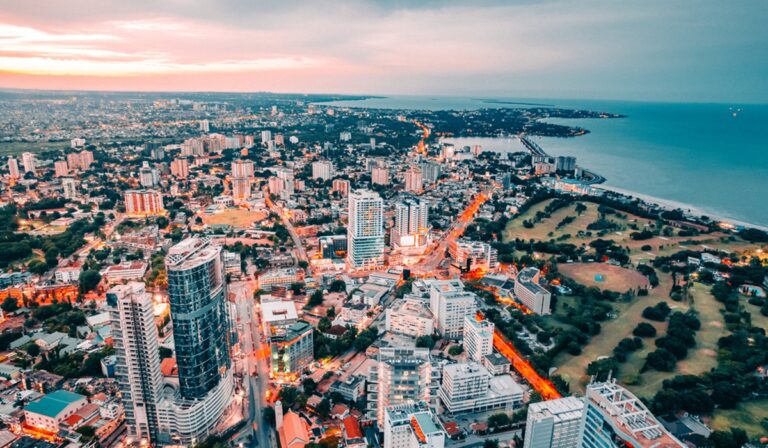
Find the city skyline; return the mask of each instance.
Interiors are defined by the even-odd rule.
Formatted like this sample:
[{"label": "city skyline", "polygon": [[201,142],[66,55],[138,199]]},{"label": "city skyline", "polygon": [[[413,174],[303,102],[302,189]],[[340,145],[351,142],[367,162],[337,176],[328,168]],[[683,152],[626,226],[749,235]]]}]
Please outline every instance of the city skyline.
[{"label": "city skyline", "polygon": [[698,3],[695,9],[682,4],[651,3],[616,5],[601,0],[575,4],[560,1],[500,3],[489,1],[470,6],[457,2],[398,2],[391,4],[369,1],[346,4],[331,2],[319,7],[297,3],[256,6],[234,1],[196,3],[194,7],[170,1],[127,6],[107,1],[94,8],[82,2],[31,7],[5,1],[0,19],[0,88],[144,91],[255,91],[369,94],[487,95],[500,97],[565,98],[733,102],[768,102],[768,89],[761,81],[766,69],[765,31],[761,26],[768,10],[764,2],[748,2],[735,7],[714,2]]}]

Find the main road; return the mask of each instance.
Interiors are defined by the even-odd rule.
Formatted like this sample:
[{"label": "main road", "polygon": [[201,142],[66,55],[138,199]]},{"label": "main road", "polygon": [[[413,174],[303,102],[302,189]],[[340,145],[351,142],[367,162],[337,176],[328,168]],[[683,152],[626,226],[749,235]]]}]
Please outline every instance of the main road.
[{"label": "main road", "polygon": [[273,202],[269,196],[269,192],[267,188],[264,188],[265,202],[269,209],[280,217],[283,224],[289,233],[295,245],[299,261],[309,262],[308,257],[299,236],[290,220],[288,212]]}]

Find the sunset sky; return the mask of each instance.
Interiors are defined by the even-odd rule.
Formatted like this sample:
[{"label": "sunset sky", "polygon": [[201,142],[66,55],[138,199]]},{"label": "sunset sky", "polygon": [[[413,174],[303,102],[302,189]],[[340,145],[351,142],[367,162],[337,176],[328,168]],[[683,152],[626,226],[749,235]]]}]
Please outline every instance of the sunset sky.
[{"label": "sunset sky", "polygon": [[250,0],[54,0],[34,1],[0,0],[0,87],[56,89],[319,92],[378,94],[423,94],[737,102],[768,102],[768,2],[761,0],[732,2],[714,1],[442,1],[300,1],[262,2]]}]

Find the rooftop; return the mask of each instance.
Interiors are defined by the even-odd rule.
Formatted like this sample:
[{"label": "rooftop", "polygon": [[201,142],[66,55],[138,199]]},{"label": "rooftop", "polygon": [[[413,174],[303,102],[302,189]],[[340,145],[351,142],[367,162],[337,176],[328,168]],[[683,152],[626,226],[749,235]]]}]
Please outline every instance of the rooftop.
[{"label": "rooftop", "polygon": [[75,393],[63,390],[57,390],[43,397],[38,401],[30,403],[26,406],[25,410],[34,413],[43,415],[54,418],[68,406],[73,403],[86,398],[85,396]]}]

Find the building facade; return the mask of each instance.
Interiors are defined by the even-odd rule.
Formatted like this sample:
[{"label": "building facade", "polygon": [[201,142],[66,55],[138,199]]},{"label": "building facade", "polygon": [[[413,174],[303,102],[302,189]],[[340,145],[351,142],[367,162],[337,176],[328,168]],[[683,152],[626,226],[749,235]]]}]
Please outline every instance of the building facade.
[{"label": "building facade", "polygon": [[493,352],[493,337],[495,326],[493,323],[487,320],[478,321],[475,316],[465,316],[464,321],[463,347],[467,354],[467,359],[476,362],[482,362],[485,357]]},{"label": "building facade", "polygon": [[584,410],[584,400],[572,396],[553,400],[531,403],[528,408],[524,448],[576,448],[580,447],[582,425]]},{"label": "building facade", "polygon": [[464,317],[469,316],[474,316],[477,310],[476,295],[470,291],[465,291],[463,283],[457,279],[451,280],[434,280],[430,282],[430,309],[435,317],[436,328],[441,335],[448,339],[462,339],[464,330]]},{"label": "building facade", "polygon": [[384,262],[383,200],[376,192],[362,190],[356,190],[349,193],[348,251],[347,256],[347,262],[350,268],[355,269],[363,268],[368,269],[382,267]]},{"label": "building facade", "polygon": [[445,432],[437,418],[423,402],[387,407],[383,424],[383,430],[384,448],[444,448],[446,436]]},{"label": "building facade", "polygon": [[518,274],[515,283],[514,290],[515,298],[533,312],[540,315],[550,314],[550,309],[551,293],[539,284],[540,272],[537,268],[529,267],[521,270]]}]

